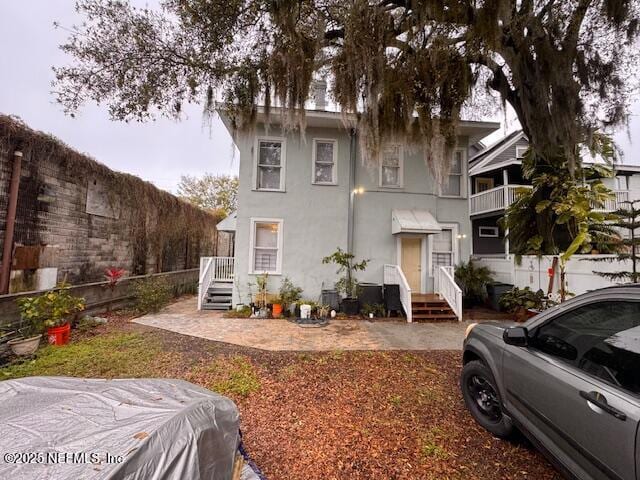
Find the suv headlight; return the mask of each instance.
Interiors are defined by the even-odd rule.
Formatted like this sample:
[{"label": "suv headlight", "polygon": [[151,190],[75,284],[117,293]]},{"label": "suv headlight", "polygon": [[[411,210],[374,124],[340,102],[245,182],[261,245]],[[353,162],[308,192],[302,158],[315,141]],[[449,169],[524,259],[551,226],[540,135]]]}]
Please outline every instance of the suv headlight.
[{"label": "suv headlight", "polygon": [[468,325],[465,331],[464,337],[465,339],[467,338],[469,334],[477,324],[475,322]]}]

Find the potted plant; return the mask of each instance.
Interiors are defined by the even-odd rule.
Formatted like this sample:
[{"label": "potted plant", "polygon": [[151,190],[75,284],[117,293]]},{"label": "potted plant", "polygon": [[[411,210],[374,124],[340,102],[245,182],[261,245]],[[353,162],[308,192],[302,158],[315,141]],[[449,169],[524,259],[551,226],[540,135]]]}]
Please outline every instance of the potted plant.
[{"label": "potted plant", "polygon": [[331,306],[329,305],[319,305],[317,309],[317,314],[320,319],[325,319],[328,317],[331,310]]},{"label": "potted plant", "polygon": [[302,289],[294,285],[289,278],[285,277],[282,281],[279,292],[279,299],[282,304],[283,309],[288,309],[293,316],[295,312],[296,303],[301,299]]},{"label": "potted plant", "polygon": [[500,307],[515,314],[517,321],[523,321],[535,315],[553,304],[551,300],[546,298],[542,290],[534,291],[527,287],[521,288],[516,287],[503,294],[500,300]]},{"label": "potted plant", "polygon": [[357,297],[358,291],[358,284],[357,280],[354,276],[354,272],[365,270],[369,260],[363,260],[360,262],[355,262],[355,257],[353,254],[343,251],[339,246],[336,251],[330,255],[323,258],[323,264],[333,263],[338,265],[337,274],[342,276],[335,285],[337,290],[344,295],[341,304],[341,308],[343,312],[349,315],[357,315],[359,311],[359,302]]},{"label": "potted plant", "polygon": [[476,266],[471,260],[467,263],[461,263],[455,267],[455,281],[462,291],[463,295],[463,303],[466,308],[483,303],[486,297],[486,286],[493,282],[492,273],[488,267],[482,266]]},{"label": "potted plant", "polygon": [[39,314],[39,310],[37,304],[37,297],[18,298],[17,303],[21,318],[18,330],[19,337],[8,341],[7,344],[15,355],[22,356],[28,356],[34,354],[40,343],[44,327]]},{"label": "potted plant", "polygon": [[267,285],[268,281],[268,273],[264,273],[263,275],[259,275],[256,279],[257,290],[257,294],[256,303],[259,309],[258,316],[261,318],[268,318],[267,296],[268,297]]},{"label": "potted plant", "polygon": [[272,317],[274,318],[278,318],[282,315],[283,311],[283,303],[280,297],[279,297],[274,300],[274,302],[272,305]]},{"label": "potted plant", "polygon": [[84,310],[85,306],[84,299],[70,295],[69,285],[62,281],[57,288],[49,291],[37,297],[28,297],[20,300],[21,302],[28,306],[32,318],[42,322],[47,328],[48,343],[56,345],[63,345],[68,343],[70,328],[69,318],[76,313]]}]

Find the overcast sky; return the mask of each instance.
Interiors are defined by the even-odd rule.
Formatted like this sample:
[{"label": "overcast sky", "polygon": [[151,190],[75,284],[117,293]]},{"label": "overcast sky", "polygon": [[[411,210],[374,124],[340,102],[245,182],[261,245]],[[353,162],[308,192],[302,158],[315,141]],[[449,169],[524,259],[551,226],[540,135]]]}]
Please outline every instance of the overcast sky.
[{"label": "overcast sky", "polygon": [[[182,174],[200,175],[204,172],[233,173],[237,171],[239,161],[235,156],[231,138],[219,120],[215,119],[211,125],[203,124],[201,108],[195,106],[185,109],[188,118],[180,122],[163,119],[143,124],[111,121],[105,108],[87,104],[75,118],[65,116],[51,94],[52,66],[68,63],[69,59],[57,47],[66,40],[66,31],[52,27],[55,20],[66,26],[81,23],[75,13],[73,0],[0,0],[0,112],[19,116],[33,128],[51,133],[79,151],[85,152],[114,169],[135,174],[161,188],[174,191]],[[626,154],[625,163],[640,163],[640,157],[632,154],[636,143],[640,142],[640,104],[636,103],[630,129],[630,140],[624,131],[616,137]],[[158,0],[135,0],[135,4],[157,5]]]}]

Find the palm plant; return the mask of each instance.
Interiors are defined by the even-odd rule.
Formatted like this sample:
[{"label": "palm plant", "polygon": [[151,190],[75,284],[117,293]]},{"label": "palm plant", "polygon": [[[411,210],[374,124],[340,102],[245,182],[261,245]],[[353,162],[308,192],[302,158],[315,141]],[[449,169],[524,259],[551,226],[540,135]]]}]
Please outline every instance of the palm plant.
[{"label": "palm plant", "polygon": [[484,266],[476,266],[471,259],[467,264],[463,262],[456,266],[454,271],[456,284],[462,289],[464,302],[469,305],[481,303],[486,296],[486,284],[493,282],[492,273],[488,267]]},{"label": "palm plant", "polygon": [[[563,302],[566,297],[566,265],[573,254],[580,252],[585,253],[591,251],[594,246],[602,245],[616,233],[605,225],[611,216],[601,211],[607,201],[614,198],[612,191],[605,186],[601,179],[613,175],[610,163],[615,156],[615,146],[608,136],[595,133],[586,145],[593,156],[599,155],[609,163],[586,166],[582,164],[573,168],[566,153],[559,151],[555,159],[543,158],[530,149],[523,160],[523,176],[531,180],[532,188],[519,190],[513,204],[507,208],[501,222],[508,234],[511,250],[518,257],[528,254],[541,255],[558,255],[560,271],[560,295]],[[577,153],[581,146],[576,146]]]}]

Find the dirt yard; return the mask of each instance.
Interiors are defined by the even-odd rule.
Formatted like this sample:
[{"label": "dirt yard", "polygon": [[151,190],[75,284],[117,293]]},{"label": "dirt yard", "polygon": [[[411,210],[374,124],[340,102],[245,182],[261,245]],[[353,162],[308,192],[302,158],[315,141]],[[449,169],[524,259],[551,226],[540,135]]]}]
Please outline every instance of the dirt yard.
[{"label": "dirt yard", "polygon": [[108,378],[153,376],[182,378],[227,395],[235,400],[240,410],[245,444],[250,454],[269,480],[388,479],[553,479],[560,478],[544,458],[523,441],[507,442],[496,439],[477,426],[465,410],[457,385],[461,352],[347,352],[337,351],[324,353],[269,352],[228,345],[129,323],[129,316],[113,315],[109,324],[73,334],[72,343],[64,348],[44,347],[35,360],[12,364],[0,369],[0,379],[29,375],[67,375]]}]

